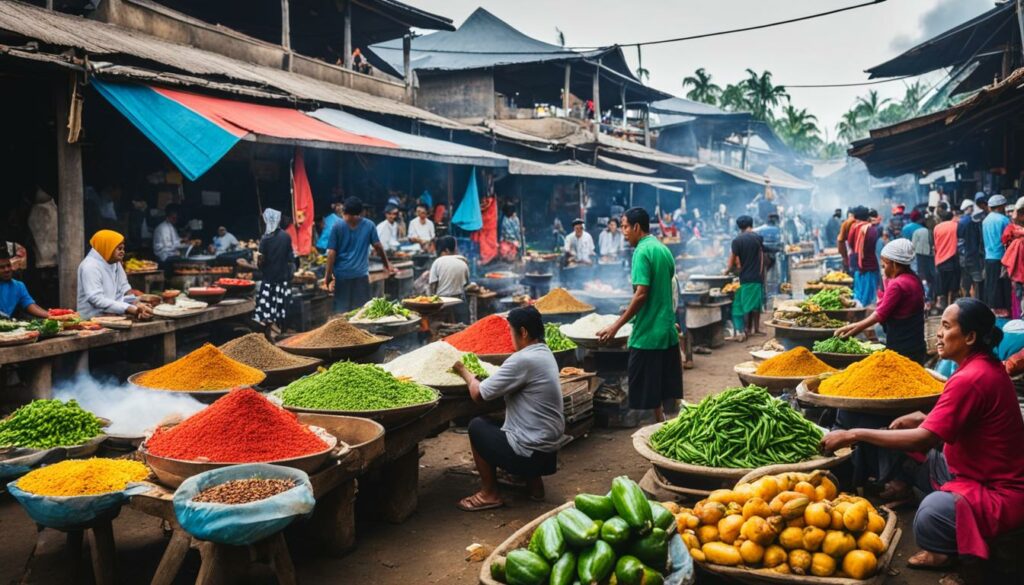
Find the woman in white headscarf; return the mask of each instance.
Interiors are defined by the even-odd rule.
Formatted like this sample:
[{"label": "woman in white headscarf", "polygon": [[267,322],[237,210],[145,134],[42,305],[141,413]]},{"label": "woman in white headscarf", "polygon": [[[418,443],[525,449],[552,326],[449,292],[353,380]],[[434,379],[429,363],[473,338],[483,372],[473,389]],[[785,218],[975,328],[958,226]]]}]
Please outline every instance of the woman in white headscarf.
[{"label": "woman in white headscarf", "polygon": [[294,256],[291,239],[286,230],[291,220],[279,211],[269,208],[264,210],[263,217],[267,228],[259,246],[260,259],[259,264],[262,276],[254,317],[256,321],[264,325],[269,335],[278,333],[286,318],[287,308],[291,298],[291,289],[290,284],[294,271]]}]

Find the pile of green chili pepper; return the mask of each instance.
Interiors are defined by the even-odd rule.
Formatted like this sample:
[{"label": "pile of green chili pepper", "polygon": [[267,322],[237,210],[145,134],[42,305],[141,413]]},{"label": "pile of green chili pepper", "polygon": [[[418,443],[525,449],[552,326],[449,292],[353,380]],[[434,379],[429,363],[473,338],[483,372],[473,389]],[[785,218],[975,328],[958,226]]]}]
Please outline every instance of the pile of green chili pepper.
[{"label": "pile of green chili pepper", "polygon": [[284,405],[302,408],[328,410],[361,411],[389,409],[430,402],[435,399],[436,393],[429,388],[408,380],[398,379],[378,366],[371,364],[359,364],[340,360],[327,369],[322,368],[317,373],[298,379],[274,394],[281,398]]},{"label": "pile of green chili pepper", "polygon": [[473,353],[467,353],[462,356],[461,361],[466,368],[480,380],[483,380],[489,377],[489,373],[483,368],[477,355]]},{"label": "pile of green chili pepper", "polygon": [[754,468],[775,464],[800,462],[817,454],[822,434],[821,430],[784,402],[770,395],[765,388],[752,386],[732,388],[715,395],[709,396],[696,405],[687,405],[678,417],[665,423],[650,439],[650,446],[657,452],[669,458],[691,464],[719,468]]},{"label": "pile of green chili pepper", "polygon": [[865,342],[852,338],[839,338],[833,337],[828,339],[816,341],[813,346],[813,352],[845,354],[866,355],[884,349],[884,345]]},{"label": "pile of green chili pepper", "polygon": [[573,349],[577,349],[577,344],[562,334],[557,324],[551,323],[545,323],[545,341],[551,351],[554,352]]},{"label": "pile of green chili pepper", "polygon": [[56,399],[34,401],[18,409],[6,419],[0,421],[0,447],[16,447],[45,449],[61,446],[74,446],[83,444],[102,433],[101,421],[91,413],[81,408],[74,399],[65,403]]}]

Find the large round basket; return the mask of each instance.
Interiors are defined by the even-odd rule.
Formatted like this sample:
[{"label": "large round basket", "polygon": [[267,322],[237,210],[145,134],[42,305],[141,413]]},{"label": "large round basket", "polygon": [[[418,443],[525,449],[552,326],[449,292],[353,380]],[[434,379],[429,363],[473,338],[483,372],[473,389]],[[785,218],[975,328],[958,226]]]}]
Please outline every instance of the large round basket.
[{"label": "large round basket", "polygon": [[[178,487],[185,479],[203,472],[211,470],[238,464],[243,462],[203,462],[187,461],[162,457],[150,453],[143,442],[139,449],[144,461],[152,470],[162,484],[171,487]],[[324,450],[300,457],[264,462],[271,464],[280,465],[301,470],[311,474],[319,469],[329,457],[343,457],[348,451],[349,447],[328,431],[322,428],[314,426],[310,427],[328,446]]]},{"label": "large round basket", "polygon": [[275,387],[285,385],[298,378],[313,372],[325,362],[321,359],[310,357],[304,357],[305,363],[299,365],[287,367],[263,370],[267,377],[264,382],[267,387]]},{"label": "large round basket", "polygon": [[388,409],[357,411],[314,409],[290,406],[282,404],[279,394],[283,388],[275,391],[268,396],[284,408],[295,413],[300,413],[334,415],[365,418],[378,422],[387,430],[392,430],[418,419],[438,405],[441,399],[441,394],[435,389],[431,388],[435,393],[434,400],[414,405]]},{"label": "large round basket", "polygon": [[853,308],[835,310],[828,310],[824,311],[830,318],[842,320],[850,323],[859,321],[863,319],[867,316],[868,309],[864,307],[855,307]]},{"label": "large round basket", "polygon": [[738,364],[734,367],[734,371],[737,375],[741,383],[745,385],[753,385],[766,388],[771,394],[778,395],[786,391],[794,389],[809,376],[792,376],[786,377],[757,375],[756,372],[758,366],[755,362],[749,361]]},{"label": "large round basket", "polygon": [[385,336],[379,336],[376,340],[366,343],[342,347],[308,347],[288,345],[288,339],[278,342],[276,346],[285,351],[296,355],[319,358],[333,362],[338,360],[363,358],[372,355],[383,345],[393,338]]},{"label": "large round basket", "polygon": [[[824,395],[817,393],[821,380],[813,379],[804,382],[796,387],[796,398],[801,403],[819,407],[840,408],[851,411],[875,414],[897,416],[921,410],[926,411],[934,407],[941,395],[937,394],[917,397],[884,399],[870,398],[860,398]],[[930,374],[938,380],[945,382],[945,378],[936,372],[928,370]]]},{"label": "large round basket", "polygon": [[404,308],[414,311],[422,315],[431,315],[441,310],[445,305],[444,301],[433,302],[431,303],[416,302],[404,300],[403,299],[402,304]]},{"label": "large round basket", "polygon": [[808,349],[813,349],[813,345],[815,341],[824,340],[833,337],[836,329],[796,327],[780,323],[776,321],[770,321],[766,324],[774,329],[774,336],[779,343],[787,350],[802,346]]},{"label": "large round basket", "polygon": [[[690,464],[674,460],[657,453],[650,445],[650,437],[665,423],[657,423],[640,428],[632,436],[633,446],[637,453],[649,461],[669,485],[686,488],[695,495],[704,492],[709,493],[715,489],[730,488],[741,478],[754,470],[749,468],[716,468]],[[852,449],[844,448],[829,456],[816,456],[808,460],[787,465],[788,470],[808,472],[818,469],[832,468],[852,456]]]},{"label": "large round basket", "polygon": [[348,445],[350,452],[349,456],[358,458],[360,468],[364,470],[384,453],[385,447],[384,442],[385,428],[377,422],[366,418],[345,416],[307,413],[298,413],[297,420],[301,423],[322,428],[336,437],[340,441]]},{"label": "large round basket", "polygon": [[843,369],[869,356],[871,354],[851,354],[824,352],[813,352],[814,355],[827,364],[838,369]]},{"label": "large round basket", "polygon": [[420,323],[422,319],[419,315],[414,313],[412,318],[403,321],[385,322],[356,322],[350,321],[350,324],[354,326],[379,336],[397,337],[418,331],[420,327]]},{"label": "large round basket", "polygon": [[[538,526],[546,520],[555,516],[561,511],[574,507],[574,503],[570,501],[543,514],[519,529],[503,542],[497,546],[482,564],[479,575],[479,584],[484,585],[504,585],[491,577],[490,570],[492,563],[504,558],[514,550],[527,547],[531,536]],[[665,583],[679,583],[687,585],[693,582],[693,569],[692,560],[685,550],[680,536],[673,531],[671,537],[669,545],[669,556],[672,562],[672,573],[665,576]]]},{"label": "large round basket", "polygon": [[[145,370],[136,373],[128,377],[127,382],[131,385],[142,390],[180,394],[186,394],[205,404],[210,404],[229,393],[234,388],[230,388],[202,391],[182,391],[178,390],[148,387],[137,382],[143,374],[153,370]],[[264,382],[267,374],[263,374],[263,378],[249,386],[254,387]]]}]

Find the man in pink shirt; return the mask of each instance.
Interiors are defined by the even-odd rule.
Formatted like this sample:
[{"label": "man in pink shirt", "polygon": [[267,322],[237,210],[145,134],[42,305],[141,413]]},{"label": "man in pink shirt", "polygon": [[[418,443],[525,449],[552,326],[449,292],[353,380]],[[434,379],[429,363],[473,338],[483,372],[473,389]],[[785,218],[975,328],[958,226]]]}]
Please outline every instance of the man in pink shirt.
[{"label": "man in pink shirt", "polygon": [[942,309],[950,304],[960,296],[960,283],[961,275],[957,250],[957,229],[959,222],[959,213],[947,211],[939,218],[943,221],[937,225],[934,230],[935,261],[938,277],[938,285],[936,293],[938,308]]}]

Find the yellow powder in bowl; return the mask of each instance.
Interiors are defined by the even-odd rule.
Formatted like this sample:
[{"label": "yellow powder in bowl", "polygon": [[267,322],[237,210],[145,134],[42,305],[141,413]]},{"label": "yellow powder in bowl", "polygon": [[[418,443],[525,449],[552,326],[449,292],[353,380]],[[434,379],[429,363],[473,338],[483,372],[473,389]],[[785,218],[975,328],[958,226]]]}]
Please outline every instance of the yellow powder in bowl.
[{"label": "yellow powder in bowl", "polygon": [[760,363],[756,371],[757,375],[779,377],[816,376],[823,373],[836,371],[836,369],[830,366],[815,356],[805,347],[798,347],[766,360]]},{"label": "yellow powder in bowl", "polygon": [[917,397],[940,394],[945,386],[919,364],[891,350],[885,350],[873,354],[849,366],[845,370],[822,381],[818,389],[819,394],[859,398],[890,399]]}]

